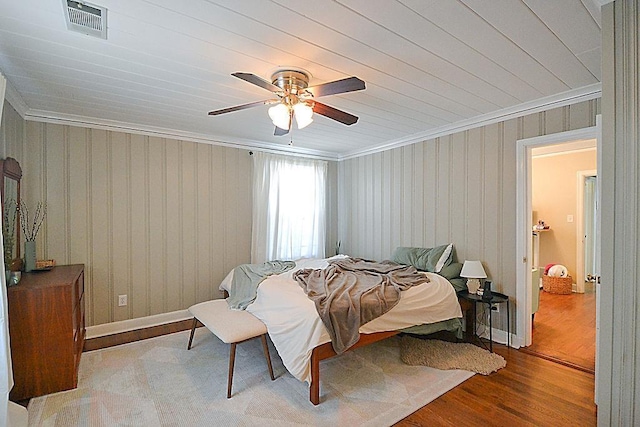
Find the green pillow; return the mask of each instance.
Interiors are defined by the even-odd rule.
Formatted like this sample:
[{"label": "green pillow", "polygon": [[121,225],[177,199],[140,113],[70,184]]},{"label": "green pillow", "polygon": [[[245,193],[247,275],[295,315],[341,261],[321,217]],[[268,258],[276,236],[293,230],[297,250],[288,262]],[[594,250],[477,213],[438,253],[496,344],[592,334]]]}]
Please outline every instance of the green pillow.
[{"label": "green pillow", "polygon": [[431,248],[398,247],[395,251],[392,257],[392,261],[401,264],[414,266],[417,270],[439,273],[445,267],[451,264],[453,256],[453,245],[449,244]]},{"label": "green pillow", "polygon": [[450,280],[452,279],[459,278],[463,265],[464,264],[460,263],[454,262],[456,263],[451,263],[450,265],[443,267],[439,273],[442,276]]},{"label": "green pillow", "polygon": [[466,279],[460,277],[460,275],[463,265],[462,263],[453,262],[449,265],[445,267],[441,270],[439,274],[449,280],[449,281],[453,286],[457,293],[462,290],[468,290]]},{"label": "green pillow", "polygon": [[456,292],[464,291],[468,291],[468,288],[466,283],[466,279],[460,277],[456,278],[448,279],[451,284],[452,284]]}]

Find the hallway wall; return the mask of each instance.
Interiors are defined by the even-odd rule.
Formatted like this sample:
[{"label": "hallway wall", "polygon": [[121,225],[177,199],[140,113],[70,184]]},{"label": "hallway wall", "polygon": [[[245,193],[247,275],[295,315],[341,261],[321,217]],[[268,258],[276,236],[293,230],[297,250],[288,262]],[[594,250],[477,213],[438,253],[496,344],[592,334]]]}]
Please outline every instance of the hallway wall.
[{"label": "hallway wall", "polygon": [[[595,170],[597,166],[597,154],[595,149],[587,151],[571,152],[532,158],[532,196],[533,218],[534,225],[540,219],[550,226],[550,230],[540,233],[540,258],[537,265],[543,267],[550,263],[565,265],[575,282],[577,259],[577,244],[582,235],[582,231],[577,229],[577,218],[579,214],[577,204],[578,197],[577,178],[578,171]],[[573,218],[573,222],[569,222],[567,218],[570,214]]]}]

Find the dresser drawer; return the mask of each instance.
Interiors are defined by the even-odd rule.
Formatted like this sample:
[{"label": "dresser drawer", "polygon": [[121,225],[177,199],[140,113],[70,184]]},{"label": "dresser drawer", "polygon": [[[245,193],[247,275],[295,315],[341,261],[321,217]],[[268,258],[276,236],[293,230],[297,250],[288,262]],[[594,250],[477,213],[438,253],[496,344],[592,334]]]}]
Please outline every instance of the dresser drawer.
[{"label": "dresser drawer", "polygon": [[16,401],[77,387],[77,371],[85,336],[84,319],[84,287],[83,264],[70,266],[56,266],[51,271],[23,274],[20,283],[7,289],[7,293],[14,386],[10,393],[10,398]]}]

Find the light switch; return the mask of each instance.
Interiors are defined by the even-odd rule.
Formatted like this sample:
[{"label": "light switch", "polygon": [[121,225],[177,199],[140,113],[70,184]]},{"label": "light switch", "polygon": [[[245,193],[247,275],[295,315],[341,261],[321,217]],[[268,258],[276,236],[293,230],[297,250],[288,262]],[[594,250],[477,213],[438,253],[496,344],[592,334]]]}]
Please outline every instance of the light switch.
[{"label": "light switch", "polygon": [[572,223],[574,220],[574,219],[573,215],[567,215],[567,221],[568,223]]}]

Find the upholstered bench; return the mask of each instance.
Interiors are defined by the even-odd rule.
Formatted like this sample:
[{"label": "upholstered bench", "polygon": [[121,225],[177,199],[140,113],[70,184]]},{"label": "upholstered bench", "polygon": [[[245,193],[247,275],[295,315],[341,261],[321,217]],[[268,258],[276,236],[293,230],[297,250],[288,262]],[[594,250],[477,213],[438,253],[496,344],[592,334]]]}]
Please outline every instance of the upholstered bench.
[{"label": "upholstered bench", "polygon": [[275,380],[266,339],[267,328],[264,324],[249,312],[229,309],[226,299],[219,299],[204,302],[191,306],[188,310],[194,317],[192,328],[187,349],[190,350],[198,321],[225,343],[231,344],[230,352],[228,377],[227,398],[231,397],[235,357],[236,345],[242,342],[259,337],[261,338],[271,380]]}]

